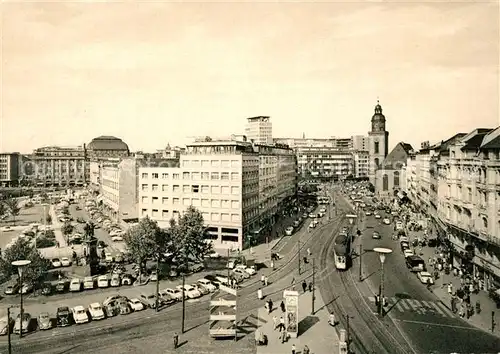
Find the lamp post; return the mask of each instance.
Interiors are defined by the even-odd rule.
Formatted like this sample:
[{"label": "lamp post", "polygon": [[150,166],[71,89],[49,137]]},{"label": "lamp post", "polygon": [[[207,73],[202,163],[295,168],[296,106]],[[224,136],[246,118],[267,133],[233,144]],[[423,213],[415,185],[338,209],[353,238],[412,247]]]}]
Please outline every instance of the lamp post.
[{"label": "lamp post", "polygon": [[378,311],[380,316],[383,317],[384,315],[384,310],[383,312],[384,304],[384,266],[386,255],[392,253],[392,249],[380,247],[378,248],[374,248],[373,251],[377,253],[378,253],[381,264],[381,272],[380,291],[378,305],[379,306]]},{"label": "lamp post", "polygon": [[30,264],[32,262],[29,260],[18,260],[12,262],[12,265],[17,267],[20,279],[20,287],[21,285],[20,294],[20,326],[21,326],[20,330],[19,337],[22,338],[23,330],[22,332],[23,314],[24,310],[23,305],[23,276],[24,268]]}]

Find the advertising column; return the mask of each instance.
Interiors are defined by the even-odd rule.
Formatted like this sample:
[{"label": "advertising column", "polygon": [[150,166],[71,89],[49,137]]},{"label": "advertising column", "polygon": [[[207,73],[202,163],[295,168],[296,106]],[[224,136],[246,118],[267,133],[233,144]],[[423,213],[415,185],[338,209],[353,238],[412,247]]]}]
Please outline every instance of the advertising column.
[{"label": "advertising column", "polygon": [[285,324],[286,330],[289,336],[295,338],[298,336],[298,305],[299,293],[296,291],[291,291],[285,290],[283,295],[285,304],[285,315],[286,313]]}]

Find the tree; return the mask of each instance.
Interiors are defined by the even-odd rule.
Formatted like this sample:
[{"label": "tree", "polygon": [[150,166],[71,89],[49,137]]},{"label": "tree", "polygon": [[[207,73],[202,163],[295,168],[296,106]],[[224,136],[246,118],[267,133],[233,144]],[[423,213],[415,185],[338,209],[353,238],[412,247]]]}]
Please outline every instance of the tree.
[{"label": "tree", "polygon": [[10,198],[6,200],[5,199],[4,203],[10,212],[13,217],[13,220],[15,226],[15,217],[19,215],[21,209],[19,206],[17,199],[13,198]]},{"label": "tree", "polygon": [[175,225],[173,235],[175,238],[176,259],[178,260],[178,264],[187,266],[189,261],[203,261],[204,256],[212,252],[212,244],[206,241],[206,228],[204,225],[204,220],[201,212],[194,207],[190,206]]},{"label": "tree", "polygon": [[373,193],[375,192],[375,188],[372,183],[368,183],[368,187],[367,185],[369,191]]},{"label": "tree", "polygon": [[72,233],[73,229],[73,225],[71,223],[67,222],[66,222],[62,225],[61,229],[62,233],[66,236],[70,235]]},{"label": "tree", "polygon": [[0,217],[4,215],[6,213],[7,209],[4,203],[0,201]]},{"label": "tree", "polygon": [[84,233],[86,238],[90,239],[94,237],[94,232],[95,228],[93,223],[91,222],[87,222],[84,227]]},{"label": "tree", "polygon": [[35,285],[41,282],[49,269],[50,269],[50,261],[42,257],[38,250],[31,246],[31,242],[26,239],[19,238],[15,243],[4,251],[3,258],[0,259],[0,268],[2,272],[8,276],[11,276],[18,273],[17,267],[13,266],[11,262],[22,259],[30,260],[31,264],[26,267],[23,274],[24,281]]},{"label": "tree", "polygon": [[124,240],[130,253],[135,260],[139,267],[139,279],[144,269],[147,259],[152,258],[158,260],[161,255],[165,253],[168,245],[173,243],[167,239],[171,233],[163,230],[158,226],[157,222],[147,217],[140,220],[138,224],[129,229],[124,235]]}]

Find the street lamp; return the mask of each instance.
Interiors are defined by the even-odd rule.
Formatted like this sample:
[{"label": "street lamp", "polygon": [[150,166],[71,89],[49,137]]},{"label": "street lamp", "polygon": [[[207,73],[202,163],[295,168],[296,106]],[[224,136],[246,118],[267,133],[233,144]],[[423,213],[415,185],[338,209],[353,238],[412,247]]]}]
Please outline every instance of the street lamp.
[{"label": "street lamp", "polygon": [[30,264],[32,262],[29,260],[18,260],[12,262],[12,265],[17,267],[20,279],[20,326],[21,326],[20,330],[19,337],[22,338],[22,324],[24,308],[23,307],[23,274],[24,268]]},{"label": "street lamp", "polygon": [[373,249],[374,252],[378,253],[381,264],[381,273],[380,290],[379,299],[378,303],[379,307],[378,309],[379,315],[383,317],[384,313],[383,311],[384,305],[384,265],[386,257],[388,254],[392,253],[392,249],[382,247],[378,247]]}]

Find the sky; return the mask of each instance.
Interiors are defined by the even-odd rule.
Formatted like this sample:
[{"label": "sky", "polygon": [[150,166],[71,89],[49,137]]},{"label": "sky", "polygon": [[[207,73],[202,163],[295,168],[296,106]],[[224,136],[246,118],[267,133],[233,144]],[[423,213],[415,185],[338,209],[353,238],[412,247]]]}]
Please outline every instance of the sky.
[{"label": "sky", "polygon": [[490,128],[499,126],[499,2],[368,2],[218,2],[94,2],[90,1],[68,2],[2,2],[1,6],[0,151],[29,152],[38,147],[50,145],[81,145],[102,134],[122,138],[132,150],[154,151],[168,145],[184,144],[197,136],[225,136],[243,133],[247,116],[271,116],[274,137],[344,137],[367,134],[377,97],[384,110],[391,148],[401,140],[419,148],[422,141],[435,142],[449,138],[457,132],[468,132],[477,127]]}]

